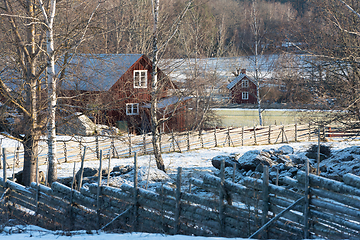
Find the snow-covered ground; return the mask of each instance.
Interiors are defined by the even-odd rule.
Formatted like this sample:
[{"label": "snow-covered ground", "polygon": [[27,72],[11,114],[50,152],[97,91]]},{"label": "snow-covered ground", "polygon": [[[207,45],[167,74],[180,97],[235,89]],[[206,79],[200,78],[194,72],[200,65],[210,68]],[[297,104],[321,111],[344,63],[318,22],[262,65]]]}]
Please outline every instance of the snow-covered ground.
[{"label": "snow-covered ground", "polygon": [[11,240],[33,239],[60,240],[206,240],[214,240],[237,239],[243,239],[241,238],[231,238],[209,237],[197,237],[193,236],[173,235],[175,236],[167,235],[156,234],[142,233],[128,233],[122,234],[99,232],[100,233],[94,232],[89,234],[84,231],[68,232],[68,237],[62,232],[55,232],[40,228],[36,226],[15,226],[11,228],[7,227],[4,232],[0,233],[0,239]]},{"label": "snow-covered ground", "polygon": [[[303,142],[296,143],[258,146],[234,147],[223,147],[195,150],[188,152],[163,154],[163,158],[167,174],[162,175],[157,171],[154,157],[147,155],[138,157],[139,173],[139,184],[143,187],[148,184],[150,188],[157,185],[159,178],[174,183],[178,167],[183,167],[183,179],[187,179],[190,177],[198,177],[206,173],[219,171],[212,165],[212,158],[219,155],[241,155],[251,150],[261,150],[278,149],[284,145],[290,145],[294,150],[294,154],[303,157],[307,149],[317,142]],[[139,239],[156,240],[154,239],[184,240],[225,239],[217,237],[212,238],[183,236],[170,236],[155,234],[140,233],[124,234],[111,234],[102,232],[98,233],[88,234],[84,232],[76,232],[71,239],[95,239],[99,240],[104,239],[108,240]],[[27,238],[36,239],[40,238],[45,239],[69,239],[71,237],[62,235],[57,232],[53,232],[33,226],[13,227],[4,227],[0,225],[0,239],[13,240],[25,239]],[[358,148],[360,141],[352,140],[354,141],[336,141],[324,143],[326,145],[331,146],[333,156],[337,156],[339,158],[343,157],[351,161],[355,161],[360,162],[360,147]],[[73,174],[73,163],[58,165],[58,178],[71,177]],[[111,168],[122,165],[133,165],[134,157],[129,158],[111,159]],[[112,185],[116,185],[125,182],[131,183],[132,179],[131,175],[121,175],[121,177],[115,177],[110,180]],[[99,168],[99,161],[89,161],[85,163],[85,167]],[[347,171],[352,172],[352,166],[343,165],[342,173]],[[2,145],[15,144],[11,140],[3,139]],[[104,158],[103,169],[108,168],[108,159]],[[46,172],[47,166],[40,166],[40,170]],[[12,169],[8,169],[8,176],[12,176]],[[76,172],[81,167],[79,162],[76,166]],[[147,171],[150,161],[151,171]],[[350,149],[348,152],[343,149]],[[103,184],[107,181],[103,179]],[[335,166],[332,170],[336,171]],[[22,169],[16,169],[16,172]],[[353,155],[349,158],[349,154]]]},{"label": "snow-covered ground", "polygon": [[66,235],[62,232],[55,232],[40,228],[36,226],[15,226],[11,228],[7,227],[4,232],[0,233],[0,240],[17,240],[30,239],[34,240],[38,239],[45,240],[43,239],[50,240],[233,240],[245,240],[245,238],[233,238],[211,237],[192,236],[176,235],[148,234],[150,233],[130,233],[120,234],[112,233],[98,232],[86,233],[85,231],[67,232],[68,235]]}]

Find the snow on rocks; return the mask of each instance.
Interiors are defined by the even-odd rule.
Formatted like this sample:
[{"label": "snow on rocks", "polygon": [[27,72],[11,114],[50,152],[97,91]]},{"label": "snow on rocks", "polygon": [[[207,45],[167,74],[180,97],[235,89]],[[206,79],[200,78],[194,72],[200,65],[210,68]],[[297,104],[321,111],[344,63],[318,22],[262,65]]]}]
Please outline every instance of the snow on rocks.
[{"label": "snow on rocks", "polygon": [[[271,182],[275,183],[277,179],[280,179],[286,176],[295,177],[299,169],[304,170],[304,164],[307,158],[304,154],[294,154],[294,148],[289,145],[284,145],[276,149],[273,148],[269,149],[261,149],[251,150],[241,154],[231,154],[230,156],[222,155],[212,158],[212,164],[215,168],[219,169],[220,164],[219,161],[225,158],[225,163],[235,161],[237,167],[235,175],[235,181],[247,176],[260,178],[263,171],[264,166],[269,166],[269,177]],[[225,164],[226,169],[225,172],[227,178],[234,177],[234,170],[228,168],[233,166],[233,164]],[[315,172],[314,167],[311,172]]]},{"label": "snow on rocks", "polygon": [[342,181],[342,177],[347,173],[351,173],[355,175],[360,176],[360,147],[356,146],[352,146],[341,150],[335,153],[330,157],[320,162],[321,177],[322,176],[336,180]]}]

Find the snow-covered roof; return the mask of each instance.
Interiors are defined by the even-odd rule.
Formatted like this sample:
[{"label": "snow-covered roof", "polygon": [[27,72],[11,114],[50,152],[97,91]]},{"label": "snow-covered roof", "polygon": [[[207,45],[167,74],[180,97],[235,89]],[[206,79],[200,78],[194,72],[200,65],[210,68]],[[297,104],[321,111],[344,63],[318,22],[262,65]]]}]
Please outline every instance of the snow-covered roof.
[{"label": "snow-covered roof", "polygon": [[254,83],[255,83],[255,80],[252,78],[248,76],[244,73],[239,74],[232,82],[230,82],[227,86],[228,89],[232,89],[238,82],[242,81],[245,77]]},{"label": "snow-covered roof", "polygon": [[61,89],[72,90],[99,91],[108,91],[127,70],[144,55],[140,54],[82,54],[73,57],[66,71],[66,79],[61,84]]}]

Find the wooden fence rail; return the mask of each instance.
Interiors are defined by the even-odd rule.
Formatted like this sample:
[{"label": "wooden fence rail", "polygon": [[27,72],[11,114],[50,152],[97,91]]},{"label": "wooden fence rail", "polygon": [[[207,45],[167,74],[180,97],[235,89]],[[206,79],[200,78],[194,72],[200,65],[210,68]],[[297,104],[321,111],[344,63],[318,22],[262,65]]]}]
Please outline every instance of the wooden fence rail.
[{"label": "wooden fence rail", "polygon": [[[173,133],[163,134],[161,137],[161,152],[175,152],[173,151],[183,152],[196,149],[215,147],[240,146],[271,144],[301,141],[315,140],[317,136],[317,131],[318,127],[316,125],[306,124],[300,125],[293,124],[284,126],[270,126],[246,128],[229,128],[204,131]],[[151,141],[151,137],[149,134],[133,136],[132,135],[116,136],[74,137],[67,140],[57,140],[57,158],[59,163],[70,162],[80,162],[82,157],[84,146],[87,150],[85,160],[86,161],[99,159],[99,151],[103,150],[105,157],[108,157],[109,152],[113,157],[126,157],[133,156],[134,153],[141,154],[151,154],[153,150]],[[7,148],[6,151],[7,164],[6,168],[18,167],[22,167],[23,163],[23,149],[20,144],[19,148]],[[43,141],[40,145],[38,158],[40,165],[47,163],[47,145]],[[327,135],[331,136],[335,134],[334,126],[332,132]]]},{"label": "wooden fence rail", "polygon": [[182,186],[181,168],[178,169],[177,181],[175,186],[161,185],[153,191],[146,190],[137,186],[137,173],[135,169],[134,185],[123,184],[117,188],[101,185],[101,175],[97,184],[89,184],[78,191],[56,182],[52,184],[51,188],[35,183],[27,188],[7,179],[5,170],[3,178],[0,178],[0,192],[1,220],[14,217],[26,222],[39,225],[51,229],[71,230],[80,229],[92,230],[97,229],[116,229],[120,231],[135,231],[191,235],[235,237],[259,237],[288,239],[293,238],[310,238],[317,237],[347,239],[360,237],[360,177],[352,174],[346,174],[343,182],[328,179],[299,170],[296,179],[286,177],[281,180],[281,185],[269,184],[269,174],[266,166],[262,179],[246,177],[236,183],[225,179],[223,162],[220,177],[209,174],[204,175],[201,179],[191,178],[189,182],[203,193],[198,195],[191,192],[188,186]]}]

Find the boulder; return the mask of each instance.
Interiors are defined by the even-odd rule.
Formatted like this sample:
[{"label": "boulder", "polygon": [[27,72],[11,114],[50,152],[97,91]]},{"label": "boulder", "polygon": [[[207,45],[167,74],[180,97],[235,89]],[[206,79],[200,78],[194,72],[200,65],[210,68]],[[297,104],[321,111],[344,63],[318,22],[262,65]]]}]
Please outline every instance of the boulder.
[{"label": "boulder", "polygon": [[[23,176],[23,172],[22,170],[16,173],[15,174],[15,182],[20,184],[24,184],[22,180]],[[39,179],[39,183],[44,184],[45,184],[46,178],[45,173],[43,171],[39,171],[39,176],[38,174]]]},{"label": "boulder", "polygon": [[292,147],[288,145],[283,145],[285,146],[280,147],[277,152],[281,154],[282,155],[286,155],[293,154],[294,152],[294,151],[293,147]]},{"label": "boulder", "polygon": [[286,163],[291,162],[291,160],[290,156],[286,155],[278,155],[276,161],[279,163]]},{"label": "boulder", "polygon": [[133,166],[129,165],[123,166],[125,165],[121,165],[119,166],[115,166],[112,171],[113,172],[123,174],[125,174],[133,170]]},{"label": "boulder", "polygon": [[267,152],[255,150],[245,152],[242,156],[238,157],[237,161],[239,166],[237,167],[240,169],[245,169],[243,170],[247,171],[251,170],[254,171],[258,168],[259,171],[261,167],[258,167],[258,165],[266,166],[270,166],[274,165],[274,162],[269,158],[270,154]]},{"label": "boulder", "polygon": [[236,159],[235,158],[231,156],[220,155],[215,157],[211,160],[213,166],[216,168],[220,170],[221,168],[221,163],[224,159],[225,161],[225,168],[228,167],[233,167],[235,162],[236,163],[238,162],[234,160]]},{"label": "boulder", "polygon": [[[83,180],[84,182],[88,182],[94,180],[99,177],[99,172],[97,168],[93,168],[85,167],[83,170]],[[80,181],[80,170],[76,172],[75,179],[75,186],[77,186],[79,181]],[[102,175],[105,176],[108,174],[108,170],[107,169],[103,169],[102,171]]]}]

